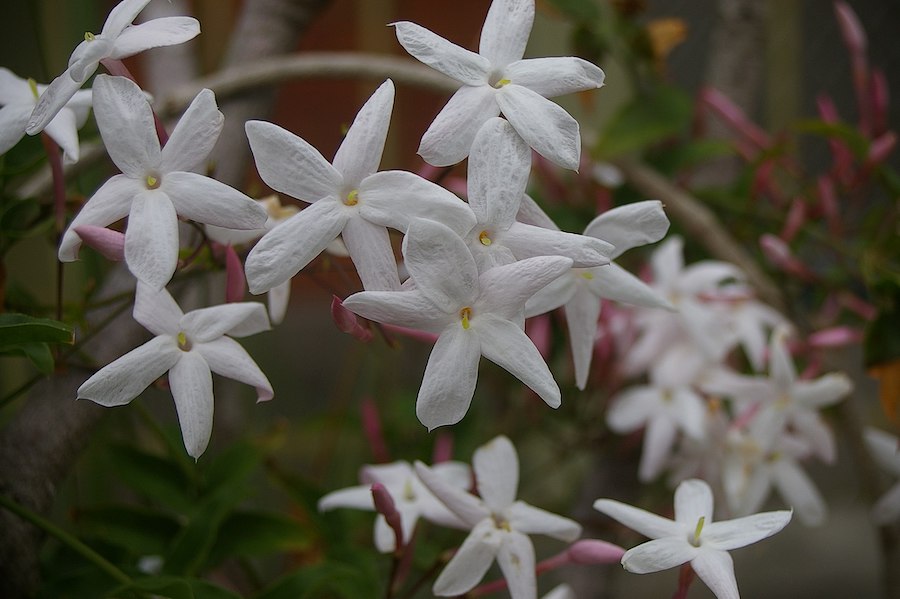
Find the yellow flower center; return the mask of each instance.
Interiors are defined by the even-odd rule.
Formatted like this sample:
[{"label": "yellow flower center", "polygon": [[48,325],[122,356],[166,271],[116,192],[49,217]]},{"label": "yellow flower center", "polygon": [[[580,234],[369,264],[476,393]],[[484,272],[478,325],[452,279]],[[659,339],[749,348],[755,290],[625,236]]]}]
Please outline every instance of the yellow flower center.
[{"label": "yellow flower center", "polygon": [[705,516],[701,516],[698,520],[694,533],[692,541],[691,541],[693,545],[698,546],[700,542],[700,535],[702,530],[705,523]]},{"label": "yellow flower center", "polygon": [[85,32],[84,36],[84,40],[87,41],[94,41],[96,38],[95,34],[92,34],[94,33],[87,31],[89,32]]},{"label": "yellow flower center", "polygon": [[493,85],[497,89],[501,88],[511,83],[510,79],[506,78],[502,78]]},{"label": "yellow flower center", "polygon": [[180,331],[177,336],[177,341],[179,349],[186,352],[192,350],[192,345],[190,341],[184,331]]},{"label": "yellow flower center", "polygon": [[494,522],[495,527],[509,532],[512,530],[510,525],[508,521],[503,516],[496,514],[492,514],[492,518]]},{"label": "yellow flower center", "polygon": [[354,206],[358,204],[358,189],[353,189],[355,190],[350,191],[343,203],[348,206]]},{"label": "yellow flower center", "polygon": [[592,280],[594,279],[594,275],[589,271],[584,271],[579,275],[582,277],[587,280]]},{"label": "yellow flower center", "polygon": [[403,495],[404,499],[409,502],[412,502],[416,500],[416,495],[414,490],[412,484],[411,480],[407,479],[404,484]]},{"label": "yellow flower center", "polygon": [[491,246],[492,242],[488,232],[485,230],[480,233],[478,237],[481,244],[485,246]]},{"label": "yellow flower center", "polygon": [[461,309],[459,313],[460,318],[463,329],[468,330],[470,327],[470,319],[472,315],[472,310],[468,306]]},{"label": "yellow flower center", "polygon": [[161,177],[157,174],[148,174],[145,179],[145,184],[147,188],[152,190],[160,187],[161,181]]}]

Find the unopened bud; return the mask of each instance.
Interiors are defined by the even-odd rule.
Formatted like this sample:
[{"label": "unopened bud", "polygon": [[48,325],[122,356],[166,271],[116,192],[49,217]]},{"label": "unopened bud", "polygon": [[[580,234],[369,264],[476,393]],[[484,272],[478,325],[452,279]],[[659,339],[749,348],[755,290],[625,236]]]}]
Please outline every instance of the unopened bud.
[{"label": "unopened bud", "polygon": [[619,562],[626,551],[618,546],[604,541],[592,539],[582,539],[572,544],[566,552],[571,562],[584,565],[614,563]]},{"label": "unopened bud", "polygon": [[125,236],[123,233],[106,228],[92,225],[83,225],[74,228],[74,232],[80,237],[85,244],[96,250],[107,259],[115,261],[124,261],[124,252]]},{"label": "unopened bud", "polygon": [[333,296],[331,311],[332,317],[339,330],[343,332],[351,335],[360,341],[367,342],[371,340],[373,336],[372,332],[368,329],[359,324],[357,315],[344,307],[340,298]]},{"label": "unopened bud", "polygon": [[376,511],[384,516],[388,525],[393,531],[395,535],[395,546],[396,550],[400,550],[403,545],[403,537],[401,519],[400,515],[396,508],[394,501],[387,489],[380,483],[374,483],[371,488],[374,504]]}]

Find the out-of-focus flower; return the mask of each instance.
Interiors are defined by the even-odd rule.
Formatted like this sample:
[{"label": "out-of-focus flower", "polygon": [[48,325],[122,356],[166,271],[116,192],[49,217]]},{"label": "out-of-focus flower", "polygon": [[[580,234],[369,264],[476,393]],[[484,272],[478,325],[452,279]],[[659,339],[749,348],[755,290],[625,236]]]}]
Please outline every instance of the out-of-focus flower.
[{"label": "out-of-focus flower", "polygon": [[898,480],[881,496],[872,508],[872,519],[878,524],[887,525],[900,519],[900,440],[895,436],[883,431],[870,427],[865,430],[865,439],[868,447],[878,465],[891,476]]}]

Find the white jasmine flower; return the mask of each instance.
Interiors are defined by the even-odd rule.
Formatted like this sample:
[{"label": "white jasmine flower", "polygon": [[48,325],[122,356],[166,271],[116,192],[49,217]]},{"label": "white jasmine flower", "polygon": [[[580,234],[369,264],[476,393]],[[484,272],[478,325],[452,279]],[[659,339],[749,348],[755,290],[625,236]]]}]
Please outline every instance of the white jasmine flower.
[{"label": "white jasmine flower", "polygon": [[138,282],[133,318],[156,336],[149,341],[102,368],[79,387],[77,397],[110,407],[128,404],[153,382],[167,372],[186,450],[193,458],[199,458],[207,447],[212,430],[214,402],[211,372],[254,386],[260,402],[271,399],[274,395],[269,381],[243,347],[231,338],[252,335],[270,328],[263,304],[252,302],[234,303],[195,310],[184,314],[169,293]]},{"label": "white jasmine flower", "polygon": [[793,514],[789,511],[765,512],[737,519],[713,522],[713,496],[709,487],[703,480],[691,479],[681,483],[675,491],[675,520],[670,520],[641,509],[611,499],[599,499],[593,504],[596,509],[653,540],[631,549],[622,557],[622,564],[627,571],[641,574],[668,569],[690,562],[692,568],[719,599],[738,599],[739,595],[730,551],[759,541],[780,531],[788,524]]},{"label": "white jasmine flower", "polygon": [[[583,390],[587,384],[601,306],[602,298],[646,307],[674,309],[670,303],[651,287],[615,263],[587,268],[574,267],[569,272],[536,293],[526,304],[526,317],[534,316],[564,306],[574,363],[577,387]],[[609,258],[613,260],[629,249],[659,241],[668,230],[669,222],[659,201],[644,201],[617,207],[598,216],[585,228],[584,236],[601,239],[613,244],[614,249]]]},{"label": "white jasmine flower", "polygon": [[275,125],[260,121],[248,121],[246,130],[260,176],[273,189],[309,203],[308,207],[265,235],[249,254],[246,263],[246,272],[251,293],[261,293],[290,279],[341,234],[366,290],[391,290],[399,288],[399,275],[386,226],[405,232],[410,219],[418,215],[450,223],[454,228],[467,230],[474,220],[466,204],[450,192],[412,173],[397,171],[375,172],[380,162],[393,106],[394,86],[388,79],[375,92],[358,113],[331,164],[314,148],[302,139]]},{"label": "white jasmine flower", "polygon": [[265,225],[266,211],[246,195],[214,179],[192,172],[204,163],[218,138],[225,117],[217,109],[213,92],[207,89],[200,92],[182,117],[164,148],[160,149],[153,118],[148,102],[136,84],[125,78],[100,75],[95,79],[94,90],[95,117],[110,157],[122,173],[111,178],[90,198],[72,222],[62,238],[58,254],[62,262],[74,261],[82,241],[75,229],[82,225],[105,226],[129,216],[125,239],[125,259],[130,271],[140,280],[159,290],[166,285],[176,269],[179,246],[178,216],[209,224],[238,229],[256,229]]},{"label": "white jasmine flower", "polygon": [[418,153],[434,166],[448,166],[462,161],[469,153],[477,132],[486,121],[502,113],[528,145],[546,158],[566,168],[577,170],[580,160],[581,143],[578,123],[567,112],[546,98],[602,87],[605,74],[600,68],[579,58],[561,57],[522,59],[534,19],[534,0],[493,0],[485,20],[477,54],[454,44],[418,25],[406,21],[394,23],[399,42],[413,57],[456,80],[462,85],[439,114],[422,138]]},{"label": "white jasmine flower", "polygon": [[877,464],[886,472],[894,478],[898,479],[882,497],[874,505],[871,512],[873,521],[880,525],[888,525],[900,519],[900,440],[895,436],[883,431],[870,427],[865,430],[864,436],[868,447]]},{"label": "white jasmine flower", "polygon": [[56,78],[42,94],[27,124],[27,133],[33,135],[43,130],[83,84],[94,74],[101,60],[126,58],[152,48],[183,43],[198,35],[200,30],[198,21],[190,17],[169,17],[154,19],[138,25],[131,25],[133,21],[151,0],[123,0],[110,11],[100,34],[86,33],[85,38],[72,53],[66,71]]},{"label": "white jasmine flower", "polygon": [[[18,77],[7,68],[0,68],[0,136],[0,154],[4,154],[18,143],[25,134],[25,127],[39,97],[47,89],[46,85],[37,84],[31,79],[26,80]],[[76,92],[63,106],[43,130],[63,149],[65,163],[77,162],[79,155],[79,145],[77,131],[86,122],[91,105],[92,92],[88,90]]]},{"label": "white jasmine flower", "polygon": [[[369,510],[375,510],[371,489],[372,484],[381,483],[391,496],[400,517],[404,544],[410,542],[419,517],[442,526],[465,529],[466,525],[425,487],[408,462],[398,461],[389,464],[365,466],[360,473],[362,485],[339,490],[326,495],[319,500],[318,509],[324,511],[342,507]],[[471,473],[468,465],[457,462],[442,462],[431,467],[432,473],[450,486],[462,490],[467,489],[471,483]],[[383,515],[379,514],[376,519],[374,534],[375,546],[385,554],[395,550],[395,536]]]},{"label": "white jasmine flower", "polygon": [[536,257],[493,268],[479,274],[474,259],[462,239],[446,226],[426,219],[415,219],[411,223],[403,244],[403,253],[414,287],[403,291],[365,291],[351,295],[343,303],[344,307],[374,321],[421,330],[439,335],[428,361],[417,399],[416,411],[420,421],[429,429],[458,422],[467,412],[475,390],[479,360],[482,355],[509,371],[532,389],[551,407],[559,407],[561,400],[559,388],[538,350],[524,332],[524,303],[533,293],[564,272],[571,264],[571,259],[563,257]]},{"label": "white jasmine flower", "polygon": [[461,596],[476,586],[496,558],[506,580],[512,599],[533,599],[537,597],[534,548],[528,534],[544,534],[570,543],[581,535],[581,525],[571,520],[551,513],[517,499],[519,468],[518,457],[514,446],[506,436],[499,436],[476,450],[473,459],[473,467],[480,498],[450,486],[429,468],[420,462],[416,462],[416,470],[424,484],[472,530],[435,582],[433,592],[439,596]]}]

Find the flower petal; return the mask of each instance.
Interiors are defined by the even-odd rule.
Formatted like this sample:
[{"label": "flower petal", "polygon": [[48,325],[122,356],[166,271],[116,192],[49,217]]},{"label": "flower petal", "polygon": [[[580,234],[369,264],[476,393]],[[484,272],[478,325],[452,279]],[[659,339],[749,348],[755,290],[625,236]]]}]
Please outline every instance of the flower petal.
[{"label": "flower petal", "polygon": [[775,534],[780,531],[791,521],[792,511],[774,511],[762,513],[725,521],[707,523],[701,533],[702,543],[724,551],[730,551],[759,541]]},{"label": "flower petal", "polygon": [[490,312],[512,321],[517,321],[522,319],[525,302],[540,289],[564,274],[571,268],[571,259],[558,256],[542,256],[522,260],[509,264],[495,267],[482,273],[479,278],[479,286],[481,293],[477,303],[479,312]]},{"label": "flower petal", "polygon": [[97,75],[93,85],[93,101],[95,118],[106,148],[112,160],[123,173],[136,179],[144,180],[151,171],[159,167],[161,153],[153,116],[149,103],[140,88],[127,78],[104,75]]},{"label": "flower petal", "polygon": [[847,375],[843,373],[830,373],[810,381],[796,381],[791,390],[792,399],[807,408],[814,409],[822,408],[835,403],[849,394],[853,389],[853,384]]},{"label": "flower petal", "polygon": [[229,337],[221,337],[212,341],[196,344],[195,349],[206,361],[211,371],[224,377],[250,385],[256,389],[258,402],[267,401],[273,398],[274,394],[271,384],[253,359],[239,343]]},{"label": "flower petal", "polygon": [[672,421],[666,415],[658,414],[649,420],[644,434],[644,440],[637,478],[643,482],[649,482],[656,478],[664,468],[669,457],[677,435],[677,429]]},{"label": "flower petal", "polygon": [[533,544],[528,536],[514,530],[503,534],[503,540],[496,558],[509,588],[510,597],[514,599],[526,599],[536,597],[537,589],[535,567],[535,556]]},{"label": "flower petal", "polygon": [[178,349],[175,341],[172,337],[163,335],[156,337],[122,356],[97,372],[80,386],[77,393],[77,399],[88,399],[106,407],[117,406],[127,404],[141,393],[152,383],[168,371],[178,360],[182,352]]},{"label": "flower petal", "polygon": [[224,124],[224,116],[218,109],[214,93],[208,89],[203,89],[194,99],[182,116],[162,150],[160,168],[163,173],[175,171],[195,171],[203,165],[215,145]]},{"label": "flower petal", "polygon": [[659,390],[655,387],[642,385],[627,388],[614,396],[607,411],[606,420],[610,429],[619,434],[625,434],[633,432],[645,424],[658,408],[659,404]]},{"label": "flower petal", "polygon": [[871,516],[874,523],[881,525],[889,525],[896,522],[900,514],[900,481],[891,487],[885,494],[881,496],[873,506],[871,512]]},{"label": "flower petal", "polygon": [[521,501],[516,501],[503,512],[508,517],[510,524],[515,530],[527,534],[540,534],[547,535],[565,542],[572,542],[581,535],[582,528],[577,522],[530,505]]},{"label": "flower petal", "polygon": [[110,11],[104,23],[101,35],[114,37],[119,35],[125,28],[132,23],[137,16],[146,6],[151,0],[122,0]]},{"label": "flower petal", "polygon": [[376,172],[380,163],[390,122],[394,98],[394,84],[389,78],[377,89],[359,111],[356,116],[334,157],[333,166],[343,176],[344,184],[349,187],[357,188],[365,177]]},{"label": "flower petal", "polygon": [[45,128],[44,132],[51,137],[64,152],[64,161],[69,164],[73,163],[78,161],[80,152],[75,114],[76,113],[64,106]]},{"label": "flower petal", "polygon": [[571,269],[568,273],[564,273],[539,290],[525,302],[525,317],[529,318],[543,314],[562,306],[569,302],[580,289],[576,279],[579,275]]},{"label": "flower petal", "polygon": [[616,249],[610,257],[614,259],[626,251],[635,247],[657,242],[664,237],[669,228],[669,221],[664,211],[661,201],[642,201],[617,207],[607,211],[593,219],[585,229],[583,234],[610,242]]},{"label": "flower petal", "polygon": [[488,518],[478,523],[436,580],[433,587],[434,594],[438,596],[456,596],[464,594],[473,588],[483,577],[492,564],[501,546],[504,536],[494,528],[493,522]]},{"label": "flower petal", "polygon": [[655,539],[665,537],[680,537],[687,534],[687,528],[683,525],[666,518],[661,517],[648,511],[611,499],[597,499],[592,506],[597,510],[616,520],[625,526],[650,538]]},{"label": "flower petal", "polygon": [[700,518],[704,518],[705,523],[711,523],[713,515],[713,498],[711,489],[705,481],[698,479],[690,479],[680,483],[675,491],[674,502],[675,518],[676,522],[685,524],[689,527],[695,527]]},{"label": "flower petal", "polygon": [[192,39],[200,33],[200,24],[195,18],[184,16],[173,16],[153,19],[137,25],[128,26],[114,40],[109,56],[114,59],[121,59],[135,55],[149,49],[180,44]]},{"label": "flower petal", "polygon": [[0,154],[4,154],[16,145],[22,138],[25,134],[25,127],[31,115],[30,105],[7,104],[0,109]]},{"label": "flower petal", "polygon": [[341,302],[344,307],[361,316],[380,323],[406,327],[432,332],[438,332],[447,326],[445,315],[438,312],[433,302],[419,289],[395,292],[387,291],[365,291],[353,294]]},{"label": "flower petal", "polygon": [[487,229],[490,236],[507,229],[514,223],[529,177],[531,162],[531,154],[528,147],[506,120],[495,116],[486,122],[479,130],[472,144],[468,165],[468,202],[480,226]]},{"label": "flower petal", "polygon": [[525,142],[542,156],[564,168],[577,171],[580,162],[581,144],[579,126],[576,120],[558,105],[529,89],[515,84],[508,84],[500,89],[496,95],[496,100],[502,112]]},{"label": "flower petal", "polygon": [[418,461],[414,465],[416,474],[428,490],[444,505],[470,527],[475,527],[490,516],[490,512],[479,499],[454,484],[435,470]]},{"label": "flower petal", "polygon": [[389,233],[385,227],[371,223],[357,215],[347,219],[342,235],[343,240],[365,289],[375,291],[394,291],[400,289],[400,283],[396,260],[391,246]]},{"label": "flower petal", "polygon": [[177,216],[174,207],[166,194],[157,190],[141,192],[133,198],[125,236],[125,259],[129,269],[138,279],[157,289],[164,287],[171,279],[176,269],[178,257],[179,241]]},{"label": "flower petal", "polygon": [[420,218],[412,219],[403,243],[403,253],[406,267],[417,286],[439,309],[448,314],[454,313],[472,304],[476,297],[479,289],[478,274],[474,259],[462,239],[448,227],[435,221]]},{"label": "flower petal", "polygon": [[309,203],[315,202],[328,196],[336,196],[344,182],[341,174],[312,146],[301,138],[278,126],[268,122],[251,120],[246,123],[245,128],[259,173],[264,182],[273,189]]},{"label": "flower petal", "polygon": [[269,290],[267,300],[269,312],[269,317],[272,325],[280,324],[284,319],[289,305],[291,286],[289,281],[275,286]]},{"label": "flower petal", "polygon": [[485,20],[480,37],[479,53],[490,61],[494,69],[501,68],[514,61],[518,60],[523,56],[533,24],[535,12],[534,0],[493,0]]},{"label": "flower petal", "polygon": [[698,549],[692,546],[686,538],[678,537],[667,537],[651,540],[629,550],[623,556],[621,562],[625,570],[632,573],[643,574],[669,569],[683,564],[693,559],[698,554]]},{"label": "flower petal", "polygon": [[500,435],[477,449],[474,454],[472,462],[479,494],[489,509],[494,512],[500,512],[510,505],[515,501],[518,491],[519,465],[516,449],[506,436]]},{"label": "flower petal", "polygon": [[599,88],[603,85],[605,74],[599,67],[582,59],[574,57],[546,57],[541,58],[518,60],[508,65],[503,74],[512,82],[527,88],[547,98]]},{"label": "flower petal", "polygon": [[793,459],[782,457],[772,466],[772,474],[774,482],[785,501],[793,507],[802,523],[809,526],[816,526],[823,522],[827,513],[827,508],[823,498],[813,482],[802,468]]},{"label": "flower petal", "polygon": [[416,59],[433,68],[464,84],[473,86],[486,84],[491,70],[490,61],[486,58],[459,46],[414,23],[403,21],[393,23],[399,43]]},{"label": "flower petal", "polygon": [[718,599],[739,599],[739,595],[733,567],[733,561],[730,555],[724,551],[707,550],[701,549],[691,562],[691,566],[700,579],[711,589]]},{"label": "flower petal", "polygon": [[477,331],[481,346],[481,352],[485,357],[508,371],[534,391],[552,408],[557,408],[561,403],[561,394],[558,386],[540,353],[522,329],[510,321],[489,313],[474,317],[471,327]]},{"label": "flower petal", "polygon": [[565,314],[575,370],[576,386],[581,390],[585,389],[590,371],[590,367],[597,335],[597,324],[601,308],[601,301],[588,290],[582,288],[575,292],[565,305]]},{"label": "flower petal", "polygon": [[75,231],[78,226],[90,225],[105,227],[127,216],[135,196],[146,190],[134,180],[124,175],[115,175],[101,186],[81,209],[70,224],[62,238],[58,252],[58,259],[63,262],[70,262],[76,260],[82,241]]},{"label": "flower petal", "polygon": [[174,400],[185,447],[190,456],[198,459],[206,449],[211,435],[213,421],[214,401],[211,372],[207,363],[198,352],[184,352],[178,361],[169,371],[169,383]]},{"label": "flower petal", "polygon": [[613,251],[613,246],[604,241],[592,237],[548,229],[518,222],[514,222],[502,236],[502,243],[512,251],[518,260],[536,256],[563,256],[572,259],[574,268],[585,268],[607,264]]},{"label": "flower petal", "polygon": [[489,86],[463,86],[450,99],[423,135],[417,153],[428,163],[435,166],[448,166],[456,164],[468,156],[477,133],[485,122],[500,113],[500,108],[495,98],[497,91]]},{"label": "flower petal", "polygon": [[374,503],[370,485],[360,485],[331,492],[320,498],[317,505],[318,511],[323,512],[338,508],[347,508],[374,511]]},{"label": "flower petal", "polygon": [[180,216],[202,223],[233,229],[248,230],[262,229],[267,221],[267,214],[264,207],[241,192],[217,180],[196,173],[175,171],[163,175],[160,189],[168,195]]},{"label": "flower petal", "polygon": [[135,304],[133,312],[134,319],[155,335],[165,335],[176,336],[180,330],[180,321],[184,314],[176,302],[165,288],[158,289],[138,281],[136,289]]},{"label": "flower petal", "polygon": [[610,263],[590,270],[592,277],[588,284],[596,296],[627,304],[645,307],[675,310],[671,303],[653,288],[615,263]]},{"label": "flower petal", "polygon": [[463,418],[469,408],[477,381],[478,364],[481,354],[481,349],[478,337],[474,332],[454,323],[447,327],[440,335],[429,357],[417,398],[416,413],[420,421],[430,431],[437,427],[454,424]]},{"label": "flower petal", "polygon": [[180,321],[180,328],[187,333],[192,340],[202,343],[208,342],[226,335],[238,337],[251,335],[270,329],[267,313],[263,304],[256,302],[237,302],[198,309],[187,313]]},{"label": "flower petal", "polygon": [[344,205],[332,198],[314,203],[266,233],[250,252],[245,263],[245,270],[251,294],[259,294],[287,281],[323,251],[325,247],[341,233],[349,216]]},{"label": "flower petal", "polygon": [[84,81],[77,81],[72,78],[67,70],[53,80],[41,94],[28,120],[25,130],[27,134],[34,135],[41,132],[83,85]]}]

